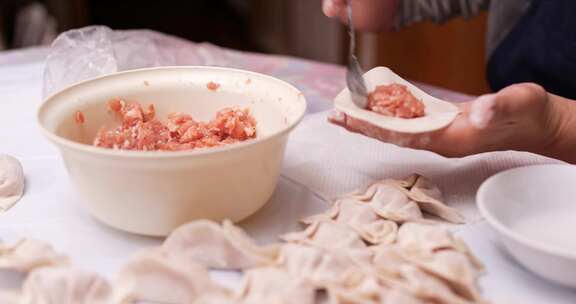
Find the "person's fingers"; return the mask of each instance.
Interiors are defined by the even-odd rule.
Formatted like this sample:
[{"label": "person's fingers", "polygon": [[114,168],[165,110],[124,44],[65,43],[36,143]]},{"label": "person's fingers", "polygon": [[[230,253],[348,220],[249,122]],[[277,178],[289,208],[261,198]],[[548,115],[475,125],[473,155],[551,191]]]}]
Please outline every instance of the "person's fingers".
[{"label": "person's fingers", "polygon": [[362,120],[356,119],[338,111],[334,111],[329,115],[328,120],[332,123],[341,126],[351,132],[361,134],[384,142],[393,144],[398,146],[415,148],[418,149],[428,149],[431,142],[432,133],[428,134],[417,134],[401,133],[383,129],[366,122]]},{"label": "person's fingers", "polygon": [[372,125],[362,120],[356,119],[351,117],[340,111],[334,110],[329,114],[328,118],[329,122],[342,127],[353,133],[359,133],[382,141],[386,141],[390,132],[382,129],[378,127]]},{"label": "person's fingers", "polygon": [[531,111],[540,106],[544,109],[547,96],[545,89],[538,85],[533,83],[521,83],[506,87],[497,93],[494,106],[494,115],[499,119],[513,118],[526,111]]},{"label": "person's fingers", "polygon": [[470,103],[458,104],[463,113],[451,125],[446,128],[432,132],[413,134],[396,132],[383,129],[362,120],[356,119],[338,111],[334,111],[329,115],[328,120],[332,123],[343,127],[349,131],[354,133],[358,133],[381,141],[403,147],[425,150],[431,151],[447,157],[457,157],[469,154],[479,150],[475,143],[471,139],[474,135],[476,128],[471,128],[470,123],[466,117],[470,111]]},{"label": "person's fingers", "polygon": [[345,8],[346,4],[346,0],[323,0],[323,4],[322,7],[323,11],[326,16],[331,18],[336,17],[340,17]]},{"label": "person's fingers", "polygon": [[333,110],[328,116],[328,121],[334,124],[345,127],[346,119],[346,115],[343,113],[337,110]]}]

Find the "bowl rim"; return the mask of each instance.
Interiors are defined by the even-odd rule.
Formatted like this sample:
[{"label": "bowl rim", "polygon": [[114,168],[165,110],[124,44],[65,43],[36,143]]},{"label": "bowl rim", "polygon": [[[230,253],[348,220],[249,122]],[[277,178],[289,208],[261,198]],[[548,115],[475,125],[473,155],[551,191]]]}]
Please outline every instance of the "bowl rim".
[{"label": "bowl rim", "polygon": [[531,165],[518,167],[499,172],[493,175],[484,181],[479,188],[476,195],[476,199],[477,205],[482,216],[497,232],[506,237],[521,244],[522,245],[557,258],[562,258],[574,261],[576,261],[576,252],[566,250],[556,247],[547,245],[545,242],[537,241],[520,233],[519,233],[508,227],[494,216],[492,211],[487,206],[486,194],[493,185],[495,180],[500,177],[517,171],[531,170],[535,168],[548,167],[572,167],[576,171],[576,166],[568,164],[541,164],[537,165]]},{"label": "bowl rim", "polygon": [[[292,84],[278,78],[268,75],[252,71],[234,68],[214,66],[199,66],[167,66],[135,69],[108,74],[87,79],[68,85],[51,94],[43,100],[36,112],[36,121],[41,131],[47,138],[58,146],[86,153],[98,154],[103,156],[125,158],[140,158],[144,159],[151,158],[177,158],[217,154],[244,149],[272,139],[290,132],[300,123],[305,115],[308,106],[306,98],[302,92]],[[65,91],[72,90],[90,82],[118,75],[138,73],[159,70],[189,70],[202,69],[206,70],[238,72],[263,78],[280,83],[300,94],[303,102],[303,107],[297,118],[293,122],[277,131],[267,135],[249,140],[237,143],[215,147],[180,151],[150,151],[118,150],[103,148],[76,142],[57,135],[53,132],[48,130],[42,122],[42,115],[48,102]]]}]

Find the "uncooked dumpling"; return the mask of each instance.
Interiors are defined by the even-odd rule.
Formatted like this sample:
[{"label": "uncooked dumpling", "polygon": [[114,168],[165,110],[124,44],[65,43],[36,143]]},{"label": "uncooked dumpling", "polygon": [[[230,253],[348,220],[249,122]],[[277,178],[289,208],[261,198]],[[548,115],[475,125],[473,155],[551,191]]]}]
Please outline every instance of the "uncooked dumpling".
[{"label": "uncooked dumpling", "polygon": [[31,239],[21,239],[21,240],[12,245],[0,244],[0,269],[6,269],[24,272],[27,272],[39,267],[63,265],[68,264],[69,260],[68,257],[58,253],[54,250],[52,246],[42,241]]},{"label": "uncooked dumpling", "polygon": [[384,296],[381,300],[380,304],[388,304],[388,303],[392,304],[396,303],[409,304],[428,304],[430,302],[419,299],[408,293],[402,290],[398,289],[393,289],[388,292],[384,294]]},{"label": "uncooked dumpling", "polygon": [[430,275],[413,265],[405,264],[400,267],[401,280],[391,280],[387,282],[392,285],[394,289],[400,289],[405,291],[420,299],[430,301],[433,303],[458,304],[471,304],[472,302],[465,299],[454,293],[442,280]]},{"label": "uncooked dumpling", "polygon": [[278,304],[288,304],[292,303],[311,304],[315,304],[315,295],[316,291],[313,285],[309,282],[302,278],[293,276],[283,269],[272,267],[250,269],[252,270],[246,271],[243,285],[240,292],[240,297],[242,304],[259,304],[263,303]]},{"label": "uncooked dumpling", "polygon": [[377,220],[377,221],[357,227],[359,233],[365,241],[371,244],[376,245],[385,245],[393,243],[396,239],[397,232],[398,226],[395,221],[385,220]]},{"label": "uncooked dumpling", "polygon": [[329,211],[325,213],[307,218],[301,221],[308,224],[312,224],[315,222],[333,220],[341,224],[347,225],[356,231],[364,241],[373,244],[387,244],[391,243],[395,240],[397,231],[397,225],[395,222],[381,219],[374,211],[372,207],[368,204],[363,203],[351,198],[346,198],[337,201]]},{"label": "uncooked dumpling", "polygon": [[44,267],[31,272],[23,285],[23,299],[22,303],[31,304],[107,304],[114,303],[114,294],[112,286],[106,280],[95,273],[77,269],[65,267]]},{"label": "uncooked dumpling", "polygon": [[119,292],[125,301],[131,300],[146,301],[164,303],[192,303],[202,295],[209,295],[215,294],[225,296],[228,291],[211,281],[209,274],[206,268],[189,260],[180,258],[177,256],[169,256],[158,249],[152,249],[138,253],[128,261],[121,270],[118,279],[118,286]]},{"label": "uncooked dumpling", "polygon": [[397,187],[389,184],[379,184],[376,189],[374,194],[370,201],[370,203],[375,212],[382,217],[397,222],[422,221],[423,217],[420,209],[416,203],[408,198],[406,194]]},{"label": "uncooked dumpling", "polygon": [[289,272],[292,276],[305,279],[311,282],[318,287],[322,287],[334,285],[344,286],[355,285],[364,277],[364,269],[369,269],[372,257],[370,253],[363,251],[352,251],[343,249],[339,250],[328,250],[321,248],[289,243],[282,246],[281,252],[278,265]]},{"label": "uncooked dumpling", "polygon": [[481,299],[479,290],[476,285],[477,278],[482,270],[477,267],[469,258],[465,253],[453,250],[443,250],[436,253],[431,257],[426,259],[415,259],[412,262],[427,272],[436,276],[446,281],[456,293],[465,298],[472,301],[477,301]]},{"label": "uncooked dumpling", "polygon": [[[439,188],[431,183],[428,179],[416,174],[414,174],[403,180],[386,179],[375,183],[369,186],[366,191],[349,195],[349,197],[365,201],[373,200],[374,196],[381,195],[380,202],[386,205],[401,207],[399,206],[410,205],[404,208],[409,208],[412,215],[409,221],[421,221],[416,213],[414,204],[416,203],[421,215],[423,211],[429,214],[434,215],[453,223],[464,223],[464,218],[457,210],[444,204],[442,194]],[[400,196],[399,191],[405,194]],[[400,220],[392,218],[392,220]]]},{"label": "uncooked dumpling", "polygon": [[342,200],[338,200],[333,203],[331,208],[324,212],[319,214],[315,214],[301,219],[300,221],[302,224],[309,225],[314,224],[318,222],[324,221],[335,220],[339,214],[341,207],[340,209],[341,204],[344,199]]},{"label": "uncooked dumpling", "polygon": [[161,247],[166,253],[194,261],[208,267],[224,269],[244,269],[272,265],[277,256],[278,247],[274,245],[270,246],[259,246],[247,235],[240,229],[227,220],[221,226],[209,220],[198,220],[185,225],[178,228],[170,234]]},{"label": "uncooked dumpling", "polygon": [[370,204],[375,213],[381,217],[395,221],[401,222],[412,219],[412,220],[421,219],[422,215],[417,205],[413,202],[411,202],[404,190],[397,185],[389,182],[386,180],[371,185],[363,192],[359,192],[347,196],[347,198],[356,200]]},{"label": "uncooked dumpling", "polygon": [[334,219],[338,222],[352,226],[360,226],[374,222],[378,220],[379,218],[372,208],[366,204],[357,201],[353,199],[343,199],[336,202],[337,209]]},{"label": "uncooked dumpling", "polygon": [[390,290],[385,286],[381,285],[376,277],[367,276],[355,286],[351,286],[344,288],[336,286],[329,286],[327,289],[328,299],[327,303],[332,304],[346,304],[357,303],[370,304],[389,303],[381,301]]},{"label": "uncooked dumpling", "polygon": [[328,249],[362,249],[366,247],[366,245],[355,230],[346,225],[332,221],[320,221],[309,226],[303,231],[295,232],[286,234],[280,237],[283,241],[310,245]]},{"label": "uncooked dumpling", "polygon": [[11,208],[23,195],[25,181],[22,167],[19,161],[15,158],[11,156],[3,154],[0,154],[0,213],[4,212]]},{"label": "uncooked dumpling", "polygon": [[372,263],[377,275],[384,278],[393,278],[399,276],[400,271],[399,267],[408,262],[405,251],[401,248],[395,245],[386,245],[384,246],[373,246],[370,248],[374,253]]},{"label": "uncooked dumpling", "polygon": [[397,245],[405,250],[427,256],[436,251],[441,250],[450,249],[465,252],[469,251],[466,247],[462,247],[462,243],[444,226],[418,223],[405,223],[399,228],[397,238]]},{"label": "uncooked dumpling", "polygon": [[463,216],[455,209],[448,206],[443,203],[443,197],[441,192],[438,187],[434,185],[428,180],[422,176],[418,176],[416,182],[410,189],[408,193],[410,199],[418,203],[421,209],[429,214],[435,215],[452,223],[465,223]]},{"label": "uncooked dumpling", "polygon": [[380,128],[396,132],[405,133],[423,133],[430,132],[444,128],[451,124],[458,115],[460,111],[456,106],[449,102],[438,99],[429,95],[399,76],[389,69],[384,67],[377,67],[364,74],[364,78],[369,92],[373,91],[377,85],[401,84],[406,86],[413,95],[424,103],[425,107],[425,115],[422,117],[405,119],[401,118],[382,115],[368,110],[360,108],[353,103],[347,88],[340,92],[335,99],[335,108],[349,116],[369,123]]}]

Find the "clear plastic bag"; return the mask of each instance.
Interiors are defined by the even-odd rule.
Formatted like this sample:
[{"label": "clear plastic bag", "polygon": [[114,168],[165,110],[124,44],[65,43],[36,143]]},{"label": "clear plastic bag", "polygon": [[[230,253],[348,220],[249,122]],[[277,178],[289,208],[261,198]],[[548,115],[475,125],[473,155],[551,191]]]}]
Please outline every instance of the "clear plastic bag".
[{"label": "clear plastic bag", "polygon": [[140,68],[163,66],[192,65],[205,65],[228,66],[226,51],[216,46],[206,43],[197,44],[156,32],[146,30],[114,31],[104,26],[91,26],[65,32],[58,36],[53,43],[46,60],[44,75],[43,97],[44,98],[65,87],[76,82],[116,72]]},{"label": "clear plastic bag", "polygon": [[284,56],[259,54],[227,49],[207,43],[196,43],[157,32],[146,30],[115,31],[103,26],[92,26],[71,30],[63,33],[54,41],[47,57],[44,75],[43,97],[44,99],[60,89],[80,81],[116,72],[149,67],[192,65],[215,66],[238,68],[266,74],[282,79],[298,87],[307,96],[309,113],[331,109],[331,100],[344,86],[344,69],[340,66],[315,62]]}]

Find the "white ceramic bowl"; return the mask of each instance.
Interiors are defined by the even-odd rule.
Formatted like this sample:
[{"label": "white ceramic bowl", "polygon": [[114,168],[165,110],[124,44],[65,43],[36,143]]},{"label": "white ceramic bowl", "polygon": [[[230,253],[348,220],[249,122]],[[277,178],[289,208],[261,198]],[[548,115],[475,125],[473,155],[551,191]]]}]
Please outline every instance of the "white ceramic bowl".
[{"label": "white ceramic bowl", "polygon": [[500,235],[504,246],[516,260],[533,272],[547,279],[567,286],[576,287],[576,167],[569,165],[539,165],[512,169],[498,174],[485,181],[477,193],[477,200],[480,211],[484,217],[495,229]]},{"label": "white ceramic bowl", "polygon": [[[289,132],[297,125],[305,113],[306,103],[304,96],[294,87],[273,77],[241,70],[210,67],[165,67],[117,73],[75,84],[47,98],[39,110],[38,118],[42,131],[60,150],[70,176],[87,207],[96,218],[109,225],[123,230],[144,235],[163,236],[179,225],[195,219],[203,219],[240,221],[260,209],[271,196],[276,186]],[[257,122],[257,139],[227,146],[184,152],[164,152],[118,151],[95,147],[90,144],[100,126],[113,120],[107,112],[107,102],[116,96],[145,104],[155,103],[158,119],[164,119],[171,112],[186,112],[198,119],[207,120],[223,107],[237,105],[249,107]],[[82,127],[75,123],[74,114],[80,109],[87,119]],[[220,83],[220,88],[215,91],[207,90],[207,82]]]}]

